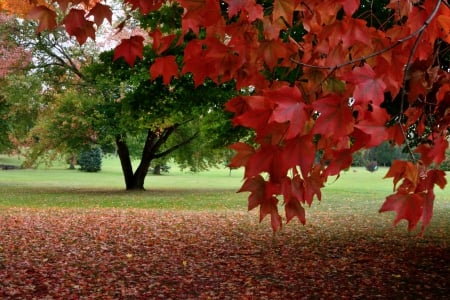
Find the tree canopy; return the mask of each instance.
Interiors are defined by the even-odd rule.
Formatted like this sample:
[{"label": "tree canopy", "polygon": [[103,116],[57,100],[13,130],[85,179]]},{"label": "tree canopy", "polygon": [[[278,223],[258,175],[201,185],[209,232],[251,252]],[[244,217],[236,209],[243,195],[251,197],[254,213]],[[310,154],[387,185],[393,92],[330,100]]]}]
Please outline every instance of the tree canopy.
[{"label": "tree canopy", "polygon": [[[119,31],[132,25],[132,14],[146,15],[173,5],[179,7],[181,31],[165,34],[166,23],[158,19],[147,27],[147,36],[135,35],[123,39],[115,50],[114,59],[123,58],[132,66],[145,57],[144,45],[150,43],[157,56],[149,71],[151,82],[161,77],[165,84],[170,84],[172,79],[191,74],[196,87],[209,80],[219,84],[232,80],[238,90],[248,89],[252,95],[238,96],[227,101],[227,109],[234,113],[233,124],[255,130],[254,144],[238,143],[231,146],[238,153],[231,162],[232,167],[245,167],[245,181],[240,191],[249,191],[249,209],[259,207],[261,220],[269,214],[274,231],[283,225],[277,204],[282,196],[287,222],[296,217],[304,224],[305,218],[304,204],[311,205],[314,198],[321,199],[321,190],[329,176],[335,176],[351,165],[353,153],[363,148],[375,147],[385,141],[405,147],[410,154],[410,161],[394,161],[386,176],[393,179],[395,192],[387,198],[379,211],[396,211],[395,224],[405,218],[408,222],[408,229],[413,229],[422,220],[422,233],[430,221],[435,198],[434,187],[444,188],[446,184],[445,173],[435,168],[445,159],[449,132],[450,76],[448,70],[448,45],[450,41],[450,6],[447,0],[403,1],[396,0],[375,2],[354,0],[324,1],[281,0],[265,1],[209,0],[147,1],[123,0],[130,7],[116,27]],[[96,30],[103,21],[112,21],[113,11],[106,3],[96,0],[78,0],[71,4],[66,0],[54,0],[45,5],[35,3],[28,16],[39,20],[39,31],[53,30],[60,25],[81,44],[96,37]],[[178,60],[170,51],[183,41],[187,42],[182,60]],[[56,9],[65,13],[62,21],[56,18]],[[386,14],[381,19],[378,13]]]}]

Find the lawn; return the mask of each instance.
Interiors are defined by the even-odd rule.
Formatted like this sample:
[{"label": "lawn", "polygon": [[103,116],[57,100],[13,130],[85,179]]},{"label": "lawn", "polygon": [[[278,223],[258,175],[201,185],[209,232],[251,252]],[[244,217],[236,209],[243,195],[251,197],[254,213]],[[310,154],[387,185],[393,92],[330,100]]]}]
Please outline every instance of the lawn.
[{"label": "lawn", "polygon": [[[267,218],[259,224],[257,211],[247,212],[246,193],[236,193],[242,181],[242,170],[217,169],[194,174],[172,167],[168,175],[147,177],[145,192],[126,193],[117,160],[105,159],[102,172],[89,174],[67,169],[63,164],[49,169],[0,171],[0,298],[75,299],[325,299],[347,298],[382,299],[445,299],[450,291],[449,277],[450,271],[450,197],[448,191],[437,191],[434,217],[424,237],[417,237],[417,232],[408,232],[403,221],[396,227],[392,226],[393,214],[381,214],[377,212],[384,199],[392,190],[391,182],[383,179],[386,169],[372,173],[356,168],[343,173],[337,181],[330,180],[323,192],[323,202],[315,201],[307,211],[307,223],[305,227],[295,220],[273,235]],[[0,163],[15,162],[10,158],[0,157]]]}]

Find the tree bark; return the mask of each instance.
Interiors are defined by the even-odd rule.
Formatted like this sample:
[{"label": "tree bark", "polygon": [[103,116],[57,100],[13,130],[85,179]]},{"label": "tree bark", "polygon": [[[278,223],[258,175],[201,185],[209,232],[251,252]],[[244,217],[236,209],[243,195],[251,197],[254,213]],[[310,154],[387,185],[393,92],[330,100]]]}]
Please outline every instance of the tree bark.
[{"label": "tree bark", "polygon": [[144,185],[148,170],[153,159],[160,158],[167,155],[190,142],[199,134],[197,133],[180,143],[162,152],[158,152],[163,144],[165,143],[171,134],[175,131],[179,124],[175,124],[175,125],[168,127],[156,132],[149,129],[147,133],[146,141],[142,151],[140,163],[135,172],[133,172],[129,149],[124,136],[120,135],[116,135],[116,141],[117,151],[121,164],[123,174],[125,180],[126,190],[145,190]]},{"label": "tree bark", "polygon": [[123,136],[117,134],[116,139],[117,152],[121,163],[122,171],[125,180],[126,190],[143,190],[143,183],[140,189],[138,185],[137,185],[133,171],[129,150]]}]

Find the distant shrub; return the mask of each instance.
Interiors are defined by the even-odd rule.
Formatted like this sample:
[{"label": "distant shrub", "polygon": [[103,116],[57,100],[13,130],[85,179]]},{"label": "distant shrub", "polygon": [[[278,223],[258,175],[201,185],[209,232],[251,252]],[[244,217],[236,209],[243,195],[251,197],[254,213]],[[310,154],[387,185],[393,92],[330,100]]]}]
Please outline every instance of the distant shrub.
[{"label": "distant shrub", "polygon": [[101,170],[102,158],[102,152],[100,148],[93,148],[84,151],[80,154],[77,161],[81,171],[92,172],[97,172]]},{"label": "distant shrub", "polygon": [[371,172],[376,172],[374,171],[378,170],[378,165],[376,161],[372,161],[368,162],[365,166],[366,170],[370,171]]}]

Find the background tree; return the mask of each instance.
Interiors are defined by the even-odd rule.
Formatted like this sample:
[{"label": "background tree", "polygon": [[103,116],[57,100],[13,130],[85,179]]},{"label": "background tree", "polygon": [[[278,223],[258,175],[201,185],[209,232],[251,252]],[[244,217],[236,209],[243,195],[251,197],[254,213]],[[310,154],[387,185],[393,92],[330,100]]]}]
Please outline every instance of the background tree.
[{"label": "background tree", "polygon": [[[147,49],[146,60],[138,61],[132,69],[124,60],[113,61],[113,51],[101,53],[99,63],[93,63],[84,69],[88,81],[93,83],[92,88],[104,97],[104,101],[97,109],[102,115],[96,120],[99,136],[113,138],[121,163],[127,190],[144,189],[144,180],[153,161],[158,160],[157,166],[163,158],[171,157],[183,167],[196,171],[206,168],[217,161],[214,149],[209,147],[206,141],[211,138],[208,133],[209,128],[205,125],[212,117],[226,120],[225,115],[216,111],[223,111],[223,105],[234,93],[233,86],[218,86],[211,82],[203,84],[196,88],[190,75],[172,81],[170,85],[165,85],[161,79],[150,81],[148,70],[154,60],[153,50]],[[142,145],[137,153],[133,153],[128,145],[136,143]],[[139,163],[134,171],[131,161],[133,157],[139,157]]]},{"label": "background tree", "polygon": [[[20,33],[15,40],[33,50],[34,63],[31,69],[41,80],[41,85],[45,87],[46,101],[43,105],[35,124],[23,146],[28,147],[26,167],[68,157],[72,164],[76,154],[82,152],[96,144],[109,150],[114,143],[122,165],[127,190],[144,189],[144,179],[153,160],[156,171],[160,165],[172,157],[183,168],[188,168],[192,171],[202,170],[223,160],[218,140],[217,121],[221,123],[228,122],[222,106],[234,93],[233,84],[219,86],[211,82],[203,84],[201,88],[195,88],[190,75],[175,81],[169,88],[159,79],[151,83],[148,70],[155,58],[154,50],[148,47],[146,59],[138,61],[132,69],[122,60],[114,62],[114,52],[106,51],[99,55],[100,51],[95,45],[86,43],[82,48],[76,47],[63,30],[57,30],[35,36],[29,33],[35,29],[28,23],[17,29]],[[139,158],[139,164],[134,171],[131,163],[134,158]],[[179,56],[182,50],[181,45],[172,52]],[[166,10],[167,15],[180,9],[176,7]],[[165,30],[179,30],[179,23]],[[210,140],[215,137],[214,143]]]},{"label": "background tree", "polygon": [[[362,7],[360,1],[290,1],[280,0],[257,2],[228,0],[223,2],[208,0],[197,2],[182,0],[176,2],[158,1],[151,2],[123,0],[132,7],[133,13],[147,14],[178,2],[183,9],[181,32],[183,39],[188,38],[182,61],[177,61],[169,51],[171,43],[178,35],[161,35],[160,28],[149,28],[158,55],[150,71],[152,81],[161,74],[166,84],[174,77],[191,73],[197,87],[208,79],[220,84],[233,79],[238,90],[252,86],[252,96],[238,96],[227,102],[227,109],[234,113],[233,124],[254,129],[256,146],[238,142],[233,147],[238,153],[231,163],[233,167],[245,166],[245,181],[240,191],[249,191],[249,209],[259,207],[261,219],[269,214],[274,231],[281,227],[282,220],[278,210],[279,197],[282,197],[287,221],[295,217],[305,223],[304,204],[310,205],[315,197],[321,199],[321,189],[329,176],[334,176],[351,165],[353,153],[363,148],[371,148],[386,141],[405,146],[411,161],[395,161],[386,176],[394,179],[395,193],[387,197],[380,211],[396,211],[395,223],[405,218],[411,230],[422,220],[422,232],[430,221],[435,197],[433,190],[435,185],[443,188],[446,184],[445,173],[435,168],[444,160],[448,141],[450,86],[447,57],[450,34],[450,6],[447,0],[427,1],[390,1],[385,7],[389,13],[389,24],[367,22],[367,14],[361,17],[355,13]],[[82,43],[88,38],[94,38],[96,27],[89,19],[93,15],[97,24],[102,22],[112,10],[100,2],[82,1],[85,5],[82,12],[78,5],[69,11],[63,21],[67,31]],[[116,48],[115,58],[123,57],[132,66],[137,58],[142,58],[145,39],[133,36],[125,40]],[[57,25],[53,10],[37,6],[33,12],[39,11],[40,29],[52,29]],[[420,154],[420,163],[414,154]],[[67,2],[55,0],[61,5]],[[71,30],[77,26],[80,30]]]}]

